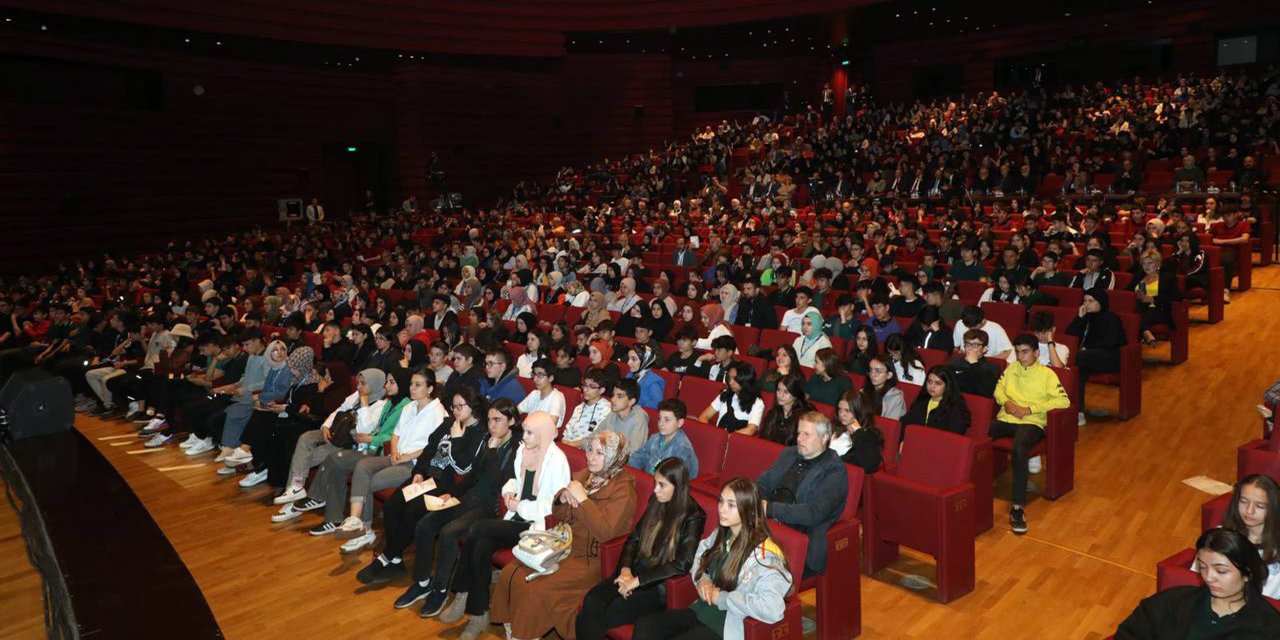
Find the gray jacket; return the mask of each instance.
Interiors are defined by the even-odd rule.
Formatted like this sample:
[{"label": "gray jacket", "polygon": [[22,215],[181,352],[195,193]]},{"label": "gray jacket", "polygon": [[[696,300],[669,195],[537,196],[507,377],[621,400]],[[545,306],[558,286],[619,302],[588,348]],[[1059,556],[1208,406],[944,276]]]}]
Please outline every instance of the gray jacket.
[{"label": "gray jacket", "polygon": [[[744,640],[744,619],[749,617],[770,624],[780,621],[785,614],[785,598],[791,587],[791,574],[787,571],[782,551],[771,539],[767,539],[759,548],[748,557],[739,571],[737,588],[731,592],[725,591],[721,593],[717,607],[727,612],[723,638],[727,640]],[[699,543],[695,554],[691,576],[695,586],[701,577],[698,573],[702,557],[711,547],[718,534],[718,529]]]}]

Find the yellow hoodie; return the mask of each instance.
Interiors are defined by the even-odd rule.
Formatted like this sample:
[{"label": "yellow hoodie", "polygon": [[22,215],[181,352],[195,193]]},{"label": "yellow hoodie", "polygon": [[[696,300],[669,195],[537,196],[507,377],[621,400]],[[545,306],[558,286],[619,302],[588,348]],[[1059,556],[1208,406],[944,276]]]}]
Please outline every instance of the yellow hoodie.
[{"label": "yellow hoodie", "polygon": [[[999,408],[996,420],[1016,424],[1029,424],[1044,428],[1047,423],[1047,415],[1050,410],[1069,408],[1070,400],[1061,384],[1057,374],[1048,367],[1036,362],[1027,368],[1016,362],[1006,368],[995,389],[994,398]],[[1020,418],[1006,412],[1003,405],[1009,401],[1023,407],[1029,407],[1032,412]]]}]

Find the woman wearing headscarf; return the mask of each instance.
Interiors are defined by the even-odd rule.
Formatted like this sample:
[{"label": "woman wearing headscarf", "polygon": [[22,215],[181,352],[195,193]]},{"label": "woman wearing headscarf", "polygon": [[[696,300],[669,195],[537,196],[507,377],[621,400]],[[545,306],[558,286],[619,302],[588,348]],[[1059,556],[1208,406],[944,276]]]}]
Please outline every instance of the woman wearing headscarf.
[{"label": "woman wearing headscarf", "polygon": [[[285,411],[287,416],[281,419],[271,431],[264,449],[268,484],[276,489],[276,496],[283,495],[289,483],[289,472],[293,453],[300,438],[309,431],[317,431],[327,416],[337,409],[351,392],[351,373],[343,361],[333,361],[315,367],[316,384],[309,392],[305,386],[293,393],[291,401]],[[322,461],[322,457],[315,461],[315,465]]]},{"label": "woman wearing headscarf", "polygon": [[672,330],[673,337],[683,327],[687,326],[691,328],[696,336],[701,336],[706,333],[706,327],[703,323],[702,316],[701,307],[699,303],[694,301],[689,301],[680,307],[679,316],[675,318]]},{"label": "woman wearing headscarf", "polygon": [[461,278],[453,292],[463,309],[468,309],[477,305],[482,298],[482,286],[476,275],[475,266],[465,265],[461,269]]},{"label": "woman wearing headscarf", "polygon": [[824,323],[819,312],[811,308],[802,319],[802,334],[794,340],[793,345],[801,366],[813,367],[817,352],[823,349],[832,347],[830,340],[823,331]]},{"label": "woman wearing headscarf", "polygon": [[663,400],[665,389],[665,381],[662,376],[652,371],[658,360],[658,354],[654,346],[638,343],[631,346],[628,352],[627,363],[629,370],[625,377],[635,379],[640,389],[638,404],[645,408],[651,409],[656,411],[659,403]]},{"label": "woman wearing headscarf", "polygon": [[566,294],[564,286],[564,275],[559,271],[552,271],[547,274],[547,279],[548,283],[545,290],[542,294],[542,302],[545,304],[563,304],[565,300]]},{"label": "woman wearing headscarf", "polygon": [[1079,338],[1079,347],[1076,357],[1076,362],[1079,369],[1078,400],[1078,423],[1085,424],[1085,390],[1088,377],[1093,374],[1118,372],[1120,368],[1120,348],[1126,344],[1127,340],[1121,318],[1109,310],[1108,291],[1101,287],[1095,287],[1086,291],[1076,317],[1067,328],[1066,333]]},{"label": "woman wearing headscarf", "polygon": [[723,310],[726,322],[731,322],[736,316],[740,294],[739,290],[732,284],[724,284],[720,289],[720,304]]},{"label": "woman wearing headscarf", "polygon": [[283,398],[274,401],[262,403],[256,407],[246,426],[242,440],[250,449],[259,453],[252,462],[250,473],[240,481],[240,486],[248,488],[267,481],[269,456],[265,455],[277,430],[282,429],[292,411],[296,411],[313,396],[317,395],[317,378],[314,368],[314,351],[309,347],[304,346],[296,349],[288,355],[286,363],[291,375],[291,383]]},{"label": "woman wearing headscarf", "polygon": [[712,341],[721,336],[732,336],[732,330],[728,324],[722,305],[714,303],[710,303],[703,306],[701,310],[701,320],[708,330],[706,337],[699,339],[694,347],[701,350],[712,350]]},{"label": "woman wearing headscarf", "polygon": [[311,484],[310,498],[324,505],[324,521],[309,531],[313,535],[319,536],[336,532],[341,527],[346,534],[361,534],[362,523],[343,520],[349,490],[348,481],[359,462],[372,455],[376,455],[390,438],[398,422],[400,413],[409,402],[408,393],[411,379],[408,370],[397,368],[385,375],[384,396],[379,415],[371,431],[362,432],[357,429],[353,434],[354,448],[335,449],[320,465]]},{"label": "woman wearing headscarf", "polygon": [[667,342],[671,335],[674,325],[674,321],[669,310],[667,304],[659,300],[655,299],[649,303],[648,308],[651,317],[650,321],[651,337],[652,341],[657,342]]},{"label": "woman wearing headscarf", "polygon": [[[324,507],[324,502],[308,497],[304,487],[309,470],[319,465],[339,449],[330,443],[332,426],[340,413],[354,412],[355,434],[370,433],[375,430],[384,406],[386,374],[379,369],[367,368],[356,376],[355,390],[338,402],[316,428],[303,432],[298,438],[291,452],[284,492],[274,500],[275,504],[288,505],[296,501],[304,501],[295,506],[299,512]],[[329,377],[335,381],[331,387],[325,389],[326,408],[337,392],[348,378],[344,365],[334,363],[330,365]]]},{"label": "woman wearing headscarf", "polygon": [[601,322],[611,318],[607,308],[607,300],[603,291],[595,289],[595,281],[592,282],[592,291],[586,306],[586,311],[582,317],[582,323],[593,329]]},{"label": "woman wearing headscarf", "polygon": [[287,348],[284,342],[277,339],[268,344],[265,354],[268,371],[260,391],[255,395],[240,398],[226,410],[223,430],[222,443],[225,447],[236,447],[223,460],[225,467],[217,471],[221,475],[234,475],[237,466],[247,464],[253,461],[253,455],[248,444],[243,441],[242,435],[256,409],[271,403],[279,402],[286,394],[292,383],[292,372],[288,366]]},{"label": "woman wearing headscarf", "polygon": [[509,287],[507,294],[510,304],[502,316],[502,320],[514,320],[520,315],[524,313],[533,313],[533,307],[529,300],[527,289],[522,286],[517,285]]},{"label": "woman wearing headscarf", "polygon": [[595,339],[590,342],[587,351],[589,362],[587,369],[584,374],[593,370],[598,370],[609,380],[615,382],[621,378],[621,372],[617,364],[613,362],[614,347],[611,342],[601,339]]},{"label": "woman wearing headscarf", "polygon": [[536,332],[538,329],[538,320],[536,315],[530,311],[519,315],[515,320],[515,329],[509,336],[508,341],[520,344],[526,343],[529,332]]},{"label": "woman wearing headscarf", "polygon": [[510,639],[537,639],[554,629],[562,638],[574,638],[578,609],[583,597],[600,579],[600,550],[602,543],[627,533],[633,520],[637,502],[634,477],[626,470],[628,456],[626,438],[614,431],[601,431],[592,435],[586,446],[587,467],[574,473],[570,482],[557,496],[553,514],[560,522],[569,524],[573,532],[571,553],[553,574],[529,579],[534,571],[521,563],[511,563],[504,568],[495,586],[492,609],[492,620],[503,624]]},{"label": "woman wearing headscarf", "polygon": [[[668,316],[674,315],[678,310],[677,303],[670,293],[670,281],[665,277],[658,277],[653,284],[653,290],[654,296],[651,302],[661,302],[665,308]],[[666,272],[663,272],[662,276],[666,276]]]},{"label": "woman wearing headscarf", "polygon": [[587,307],[590,295],[579,280],[573,279],[566,284],[566,294],[564,298],[564,303],[577,308],[582,308]]},{"label": "woman wearing headscarf", "polygon": [[453,623],[468,615],[468,624],[460,636],[461,640],[475,640],[488,630],[490,625],[489,604],[493,553],[497,550],[514,546],[519,540],[520,533],[526,530],[544,530],[560,494],[572,479],[567,459],[556,443],[557,431],[555,417],[539,410],[525,418],[521,446],[515,454],[513,477],[503,484],[499,494],[506,511],[503,517],[478,521],[472,525],[464,540],[462,554],[452,586],[457,593],[439,617],[442,623]]}]

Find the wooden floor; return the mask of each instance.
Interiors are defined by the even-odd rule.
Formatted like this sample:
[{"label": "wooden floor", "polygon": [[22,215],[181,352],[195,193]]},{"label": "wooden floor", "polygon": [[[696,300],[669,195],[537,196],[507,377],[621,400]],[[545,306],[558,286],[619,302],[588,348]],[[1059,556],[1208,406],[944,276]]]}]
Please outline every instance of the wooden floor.
[{"label": "wooden floor", "polygon": [[[1235,446],[1258,435],[1259,421],[1253,408],[1263,390],[1275,381],[1278,347],[1272,338],[1280,333],[1280,269],[1255,270],[1254,291],[1236,296],[1224,323],[1191,327],[1191,360],[1180,367],[1153,365],[1144,370],[1144,405],[1141,417],[1127,422],[1093,418],[1079,435],[1075,491],[1055,502],[1035,498],[1028,507],[1030,534],[1019,538],[1007,531],[1007,477],[997,490],[996,529],[977,538],[977,587],[973,593],[946,606],[896,583],[904,574],[932,572],[928,565],[908,559],[875,578],[862,578],[864,638],[1104,638],[1141,598],[1154,590],[1154,563],[1195,542],[1199,506],[1210,497],[1181,482],[1196,474],[1233,482]],[[119,469],[180,553],[205,594],[227,638],[234,640],[294,637],[361,638],[376,628],[380,636],[456,638],[462,628],[418,619],[415,609],[396,611],[390,605],[404,585],[371,590],[358,584],[353,575],[371,556],[341,557],[334,538],[312,538],[304,532],[317,521],[310,515],[285,525],[270,525],[265,488],[241,490],[234,481],[217,476],[209,454],[190,460],[173,447],[147,453],[133,436],[129,426],[80,417],[77,424]],[[33,581],[7,507],[0,514],[0,638],[39,638],[39,596],[29,594]],[[1094,386],[1090,394],[1091,407],[1114,406],[1115,394]],[[1167,346],[1148,355],[1164,355]]]}]

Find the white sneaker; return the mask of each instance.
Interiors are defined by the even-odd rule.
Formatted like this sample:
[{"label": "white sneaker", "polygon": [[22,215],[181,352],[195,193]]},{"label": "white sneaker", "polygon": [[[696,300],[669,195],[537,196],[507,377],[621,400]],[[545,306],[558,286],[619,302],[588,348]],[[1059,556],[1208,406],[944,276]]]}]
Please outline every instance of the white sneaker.
[{"label": "white sneaker", "polygon": [[304,513],[295,509],[292,503],[288,503],[270,518],[272,523],[281,523],[293,520],[302,516]]},{"label": "white sneaker", "polygon": [[221,447],[219,454],[215,457],[214,462],[224,462],[227,457],[232,454],[234,450],[226,447]]},{"label": "white sneaker", "polygon": [[223,460],[224,464],[229,467],[234,467],[241,464],[246,464],[252,461],[253,457],[252,453],[243,449],[237,448]]},{"label": "white sneaker", "polygon": [[200,440],[199,438],[195,443],[186,449],[185,455],[190,456],[195,456],[213,450],[214,446],[211,438],[210,438]]},{"label": "white sneaker", "polygon": [[1078,412],[1078,426],[1086,426],[1086,417],[1084,412]]},{"label": "white sneaker", "polygon": [[223,476],[230,476],[236,474],[236,469],[233,467],[223,466],[225,467],[221,467],[217,470],[217,474]]},{"label": "white sneaker", "polygon": [[195,444],[201,440],[193,433],[190,433],[187,439],[177,445],[182,449],[187,449]]},{"label": "white sneaker", "polygon": [[260,471],[249,472],[239,483],[239,486],[243,488],[249,488],[265,482],[268,476],[268,470],[264,469]]},{"label": "white sneaker", "polygon": [[140,437],[150,436],[162,430],[166,425],[165,419],[161,417],[155,417],[150,420],[139,432]]},{"label": "white sneaker", "polygon": [[166,444],[172,440],[173,436],[162,433],[156,433],[151,439],[144,443],[144,447],[149,448],[157,448]]},{"label": "white sneaker", "polygon": [[1034,456],[1028,462],[1028,470],[1030,474],[1036,474],[1042,472],[1043,465],[1042,456]]},{"label": "white sneaker", "polygon": [[279,505],[289,504],[307,497],[307,494],[305,488],[289,488],[282,494],[273,499],[274,504]]},{"label": "white sneaker", "polygon": [[371,529],[362,535],[349,540],[340,546],[341,553],[354,553],[371,546],[376,542],[376,533]]},{"label": "white sneaker", "polygon": [[343,533],[359,533],[365,530],[363,522],[360,518],[352,516],[348,516],[339,526],[338,532]]},{"label": "white sneaker", "polygon": [[125,415],[130,415],[138,411],[140,406],[139,401],[130,401],[128,404],[128,409]]}]

